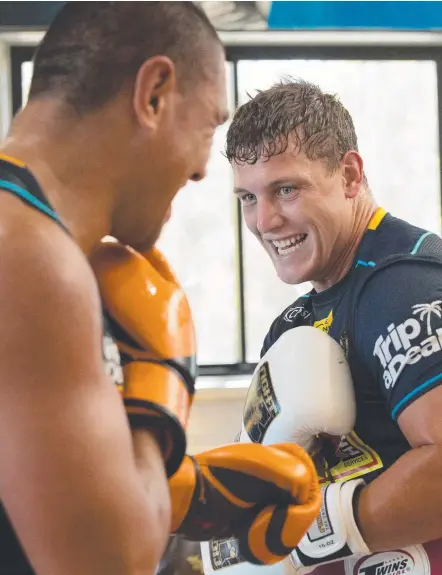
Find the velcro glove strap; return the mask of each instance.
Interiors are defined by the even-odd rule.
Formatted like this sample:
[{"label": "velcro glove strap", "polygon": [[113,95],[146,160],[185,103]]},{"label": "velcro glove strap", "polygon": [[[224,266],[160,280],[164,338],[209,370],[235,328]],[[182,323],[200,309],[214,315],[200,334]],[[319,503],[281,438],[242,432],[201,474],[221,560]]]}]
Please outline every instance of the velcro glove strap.
[{"label": "velcro glove strap", "polygon": [[290,557],[293,566],[298,569],[335,561],[354,555],[365,555],[370,553],[368,548],[360,533],[356,523],[353,507],[353,501],[355,494],[366,484],[361,478],[345,482],[330,484],[323,489],[323,503],[319,514]]}]

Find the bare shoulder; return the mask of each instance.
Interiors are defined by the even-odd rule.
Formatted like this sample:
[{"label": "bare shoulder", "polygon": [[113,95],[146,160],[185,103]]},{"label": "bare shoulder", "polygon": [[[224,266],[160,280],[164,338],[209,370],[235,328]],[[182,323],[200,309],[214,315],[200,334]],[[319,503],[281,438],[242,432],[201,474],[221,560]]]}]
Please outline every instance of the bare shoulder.
[{"label": "bare shoulder", "polygon": [[[59,303],[57,295],[62,299],[74,295],[89,294],[92,299],[97,296],[93,273],[86,258],[78,246],[63,228],[48,218],[27,208],[7,210],[0,215],[0,276],[0,307],[22,305],[29,296],[43,307]],[[44,294],[53,298],[49,300],[43,298]]]},{"label": "bare shoulder", "polygon": [[101,307],[94,276],[87,260],[79,248],[64,230],[49,219],[34,217],[32,211],[13,211],[6,216],[0,214],[0,315],[2,322],[0,329],[0,371],[10,380],[31,381],[41,373],[43,379],[49,367],[55,375],[63,366],[78,364],[72,371],[79,369],[81,362],[89,360],[93,362],[100,360],[101,330]]}]

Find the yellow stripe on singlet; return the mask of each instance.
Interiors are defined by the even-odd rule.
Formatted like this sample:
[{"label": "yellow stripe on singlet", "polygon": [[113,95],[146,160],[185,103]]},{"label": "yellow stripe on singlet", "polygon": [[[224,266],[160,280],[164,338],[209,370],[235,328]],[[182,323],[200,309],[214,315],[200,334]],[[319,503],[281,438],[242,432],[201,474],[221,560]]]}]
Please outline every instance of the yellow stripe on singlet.
[{"label": "yellow stripe on singlet", "polygon": [[384,208],[379,207],[374,214],[371,219],[367,227],[368,230],[376,230],[379,225],[387,213],[387,212]]},{"label": "yellow stripe on singlet", "polygon": [[2,159],[8,162],[16,165],[19,167],[24,168],[25,166],[25,164],[21,161],[16,158],[11,157],[0,153],[0,159]]}]

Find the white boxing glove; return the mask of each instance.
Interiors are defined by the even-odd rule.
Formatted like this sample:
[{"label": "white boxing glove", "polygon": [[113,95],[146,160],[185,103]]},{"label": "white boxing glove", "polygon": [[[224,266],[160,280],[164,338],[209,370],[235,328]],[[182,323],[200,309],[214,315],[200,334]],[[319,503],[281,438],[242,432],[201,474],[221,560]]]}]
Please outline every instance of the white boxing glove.
[{"label": "white boxing glove", "polygon": [[[308,451],[313,447],[316,436],[322,433],[337,437],[352,432],[355,423],[356,409],[353,383],[349,367],[342,349],[338,343],[322,331],[308,326],[301,326],[285,332],[265,354],[255,370],[245,403],[242,426],[239,441],[272,444],[283,442],[297,443]],[[335,561],[339,555],[343,557],[357,553],[369,553],[356,525],[352,506],[353,496],[363,481],[354,480],[346,483],[332,484],[324,489],[324,500],[321,512],[290,558],[271,566],[254,566],[248,563],[240,556],[235,539],[206,542],[201,544],[204,573],[208,575],[216,571],[229,569],[229,575],[287,575],[294,572],[307,573],[320,564]]]},{"label": "white boxing glove", "polygon": [[280,442],[294,442],[309,451],[317,434],[324,433],[334,436],[339,436],[349,433],[354,427],[356,416],[356,409],[353,383],[349,367],[341,346],[323,331],[309,326],[301,326],[284,332],[263,357],[255,370],[245,403],[240,442],[254,442],[266,444],[272,444]]}]

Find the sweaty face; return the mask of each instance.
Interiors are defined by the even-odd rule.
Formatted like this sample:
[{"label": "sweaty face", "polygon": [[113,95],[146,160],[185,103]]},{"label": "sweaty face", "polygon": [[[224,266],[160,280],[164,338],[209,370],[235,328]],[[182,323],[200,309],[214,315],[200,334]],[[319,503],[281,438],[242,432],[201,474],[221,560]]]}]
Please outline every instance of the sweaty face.
[{"label": "sweaty face", "polygon": [[132,246],[145,249],[154,244],[160,234],[165,216],[175,195],[189,180],[198,181],[205,177],[213,138],[216,128],[227,119],[226,81],[224,63],[224,57],[220,51],[219,57],[210,72],[210,77],[204,78],[196,85],[190,86],[182,93],[177,90],[172,90],[159,99],[160,116],[151,139],[145,143],[144,158],[140,169],[146,185],[140,192],[139,202],[133,217],[137,221],[139,240],[132,242]]},{"label": "sweaty face", "polygon": [[349,194],[348,176],[343,166],[331,174],[321,160],[310,161],[303,152],[295,153],[291,147],[285,152],[267,159],[260,159],[255,165],[233,164],[235,191],[241,201],[244,220],[249,230],[256,236],[271,258],[278,275],[285,283],[294,284],[310,281],[321,282],[335,265],[351,234],[352,210]]}]

